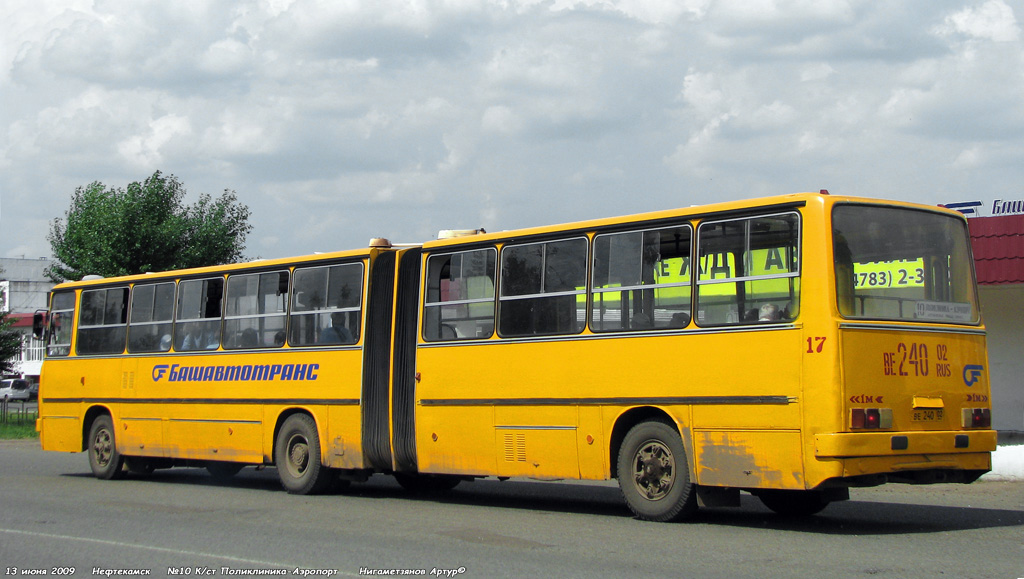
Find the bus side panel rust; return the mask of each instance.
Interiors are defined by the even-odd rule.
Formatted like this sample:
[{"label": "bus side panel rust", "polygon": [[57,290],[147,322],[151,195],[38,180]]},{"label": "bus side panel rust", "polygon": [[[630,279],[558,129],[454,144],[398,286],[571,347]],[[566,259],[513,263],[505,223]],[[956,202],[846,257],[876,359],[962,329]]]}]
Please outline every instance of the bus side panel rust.
[{"label": "bus side panel rust", "polygon": [[804,483],[799,431],[703,431],[694,432],[694,444],[696,451],[697,482],[702,485],[744,488],[804,488]]}]

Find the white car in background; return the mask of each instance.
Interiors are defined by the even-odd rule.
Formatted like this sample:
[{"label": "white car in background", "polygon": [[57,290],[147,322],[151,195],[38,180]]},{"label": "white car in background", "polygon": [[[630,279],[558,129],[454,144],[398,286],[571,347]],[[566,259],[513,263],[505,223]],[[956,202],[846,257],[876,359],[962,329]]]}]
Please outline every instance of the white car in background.
[{"label": "white car in background", "polygon": [[16,400],[30,400],[31,396],[31,392],[27,381],[22,379],[5,379],[0,381],[0,400],[6,399],[11,401]]}]

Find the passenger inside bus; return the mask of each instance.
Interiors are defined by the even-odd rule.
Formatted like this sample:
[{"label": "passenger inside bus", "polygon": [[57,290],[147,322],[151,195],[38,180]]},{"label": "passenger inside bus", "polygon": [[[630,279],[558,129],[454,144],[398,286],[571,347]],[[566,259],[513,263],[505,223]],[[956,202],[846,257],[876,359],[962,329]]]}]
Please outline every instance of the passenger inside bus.
[{"label": "passenger inside bus", "polygon": [[192,350],[215,349],[219,346],[219,336],[217,331],[210,327],[210,324],[196,322],[192,322],[188,327],[188,332],[182,344],[181,350]]},{"label": "passenger inside bus", "polygon": [[689,325],[691,318],[690,314],[686,312],[677,312],[672,315],[669,325],[669,327],[674,328],[684,328]]},{"label": "passenger inside bus", "polygon": [[780,313],[778,308],[775,304],[767,303],[761,306],[759,311],[758,318],[759,321],[774,321],[780,319]]},{"label": "passenger inside bus", "polygon": [[238,343],[240,348],[254,348],[258,346],[258,335],[255,329],[251,328],[246,328],[240,333]]},{"label": "passenger inside bus", "polygon": [[355,341],[350,330],[344,326],[344,313],[340,312],[333,312],[331,316],[332,325],[323,330],[318,341],[319,344],[351,344]]}]

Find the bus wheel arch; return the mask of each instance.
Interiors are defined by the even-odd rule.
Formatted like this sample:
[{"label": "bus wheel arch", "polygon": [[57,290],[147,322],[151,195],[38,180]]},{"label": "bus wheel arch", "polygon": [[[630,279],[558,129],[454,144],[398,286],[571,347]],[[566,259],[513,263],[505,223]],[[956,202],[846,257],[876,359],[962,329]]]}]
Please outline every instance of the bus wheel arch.
[{"label": "bus wheel arch", "polygon": [[[662,421],[671,424],[675,424],[673,418],[666,412],[660,408],[646,406],[633,408],[621,414],[615,421],[609,440],[609,457],[610,473],[613,478],[617,476],[619,453],[624,440],[631,429],[642,422],[653,421]],[[684,446],[691,447],[684,439]]]},{"label": "bus wheel arch", "polygon": [[275,430],[273,457],[283,487],[291,494],[318,494],[326,490],[334,478],[328,467],[322,463],[321,443],[316,421],[312,415],[299,409],[281,414]]},{"label": "bus wheel arch", "polygon": [[83,417],[82,424],[82,429],[81,450],[85,451],[89,450],[89,438],[94,421],[100,416],[106,415],[111,418],[112,414],[109,408],[102,406],[91,406],[86,412]]},{"label": "bus wheel arch", "polygon": [[659,522],[679,521],[692,516],[698,509],[696,486],[692,479],[689,460],[680,434],[672,421],[659,418],[642,421],[634,425],[625,436],[619,449],[616,472],[620,489],[624,499],[633,513],[640,519]]}]

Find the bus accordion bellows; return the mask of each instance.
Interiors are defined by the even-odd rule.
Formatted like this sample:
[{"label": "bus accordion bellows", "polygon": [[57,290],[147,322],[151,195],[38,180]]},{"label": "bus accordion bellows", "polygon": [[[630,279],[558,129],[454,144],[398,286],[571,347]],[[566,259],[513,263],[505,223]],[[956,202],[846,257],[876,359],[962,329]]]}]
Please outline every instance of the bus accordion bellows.
[{"label": "bus accordion bellows", "polygon": [[37,333],[47,341],[37,425],[45,451],[87,452],[93,473],[104,480],[176,466],[205,466],[214,476],[230,476],[246,465],[275,465],[284,488],[304,495],[383,472],[413,490],[443,490],[476,477],[617,480],[625,501],[638,518],[656,521],[683,520],[701,506],[739,506],[741,491],[751,493],[777,513],[806,516],[849,497],[849,488],[887,483],[971,482],[990,469],[997,434],[992,430],[985,331],[980,316],[966,219],[950,210],[907,203],[827,195],[822,191],[496,233],[469,231],[409,247],[378,239],[363,249],[257,262],[60,284],[52,290],[48,315],[37,317]]}]

